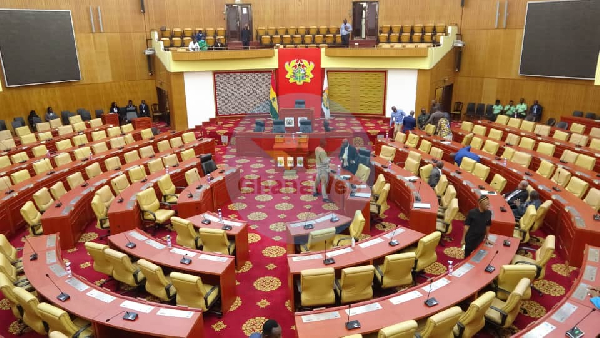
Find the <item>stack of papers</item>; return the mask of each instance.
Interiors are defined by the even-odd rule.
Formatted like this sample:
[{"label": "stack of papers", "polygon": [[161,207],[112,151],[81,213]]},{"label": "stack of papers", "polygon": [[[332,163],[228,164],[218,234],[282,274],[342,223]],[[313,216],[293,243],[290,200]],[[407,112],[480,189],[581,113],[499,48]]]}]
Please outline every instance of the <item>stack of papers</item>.
[{"label": "stack of papers", "polygon": [[375,303],[369,304],[362,306],[356,307],[352,307],[348,310],[345,310],[346,314],[350,316],[358,315],[364,313],[370,312],[382,309],[382,306],[377,302]]},{"label": "stack of papers", "polygon": [[161,250],[165,248],[166,248],[166,246],[153,240],[149,239],[144,242],[154,248]]},{"label": "stack of papers", "polygon": [[194,257],[196,254],[196,252],[194,252],[182,249],[177,248],[173,248],[169,251],[172,253],[184,256]]},{"label": "stack of papers", "polygon": [[449,284],[450,282],[448,279],[444,278],[442,278],[422,288],[425,292],[432,292],[445,286]]},{"label": "stack of papers", "polygon": [[394,297],[390,298],[389,300],[392,304],[397,305],[402,303],[407,302],[413,299],[421,297],[423,295],[417,290],[416,290]]},{"label": "stack of papers", "polygon": [[147,237],[136,231],[131,231],[127,234],[130,236],[141,241],[146,241],[144,240],[149,239]]},{"label": "stack of papers", "polygon": [[576,311],[578,307],[568,302],[567,302],[561,306],[554,314],[551,318],[559,322],[564,322]]},{"label": "stack of papers", "polygon": [[296,262],[301,261],[312,260],[321,259],[324,257],[320,254],[315,254],[313,255],[308,255],[296,256],[292,257],[292,261]]},{"label": "stack of papers", "polygon": [[326,256],[329,257],[333,257],[344,254],[349,253],[350,253],[353,251],[351,247],[347,247],[347,248],[337,250],[329,252],[326,253]]},{"label": "stack of papers", "polygon": [[152,306],[135,302],[131,301],[124,301],[124,302],[120,304],[120,306],[129,309],[145,313],[149,313],[155,308]]},{"label": "stack of papers", "polygon": [[303,322],[306,323],[321,321],[325,320],[334,319],[340,318],[340,315],[338,311],[334,311],[332,312],[327,312],[316,314],[306,315],[301,317]]},{"label": "stack of papers", "polygon": [[553,325],[547,322],[543,322],[537,326],[529,332],[522,337],[527,338],[537,338],[544,337],[557,328]]},{"label": "stack of papers", "polygon": [[194,315],[192,311],[183,311],[175,309],[167,309],[163,308],[158,311],[157,310],[157,315],[170,317],[185,318],[190,318]]},{"label": "stack of papers", "polygon": [[208,260],[215,262],[224,262],[229,258],[221,256],[216,256],[204,254],[199,255],[199,259]]},{"label": "stack of papers", "polygon": [[466,263],[461,266],[461,267],[454,271],[451,275],[455,277],[461,277],[471,270],[472,270],[474,266],[473,265],[469,263]]},{"label": "stack of papers", "polygon": [[88,292],[85,294],[91,297],[99,300],[106,303],[109,303],[116,299],[116,297],[110,295],[98,290],[94,289],[93,289]]},{"label": "stack of papers", "polygon": [[362,248],[366,248],[379,243],[383,242],[383,239],[379,238],[376,238],[359,244],[359,245]]}]

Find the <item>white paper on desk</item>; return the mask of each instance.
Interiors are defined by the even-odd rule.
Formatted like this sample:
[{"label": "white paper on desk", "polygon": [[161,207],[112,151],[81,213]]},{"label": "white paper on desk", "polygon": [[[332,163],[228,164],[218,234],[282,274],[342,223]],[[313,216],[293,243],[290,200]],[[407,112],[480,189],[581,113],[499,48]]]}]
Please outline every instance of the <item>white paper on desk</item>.
[{"label": "white paper on desk", "polygon": [[537,326],[529,332],[522,337],[527,338],[537,338],[544,337],[557,328],[553,325],[547,322],[543,322]]},{"label": "white paper on desk", "polygon": [[421,288],[426,292],[432,292],[445,286],[449,284],[450,282],[448,279],[444,278],[443,278]]},{"label": "white paper on desk", "polygon": [[177,248],[173,248],[169,251],[172,253],[184,256],[195,257],[196,253],[191,251],[186,250]]},{"label": "white paper on desk", "polygon": [[204,254],[199,255],[199,259],[208,260],[216,262],[224,262],[229,258],[221,256],[216,256]]},{"label": "white paper on desk", "polygon": [[417,180],[420,178],[417,176],[408,176],[410,177],[405,177],[405,179],[409,181],[413,180]]},{"label": "white paper on desk", "polygon": [[136,231],[131,231],[127,234],[130,236],[141,241],[144,241],[148,239],[147,237],[140,233]]},{"label": "white paper on desk", "polygon": [[357,190],[358,189],[367,188],[367,185],[365,184],[361,184],[363,185],[356,185]]},{"label": "white paper on desk", "polygon": [[89,286],[81,281],[75,278],[68,278],[67,280],[66,278],[66,283],[70,285],[76,289],[77,290],[81,292],[85,291],[85,290],[89,289]]},{"label": "white paper on desk", "polygon": [[379,238],[376,238],[359,244],[359,245],[362,248],[366,248],[379,243],[383,242],[383,239]]},{"label": "white paper on desk", "polygon": [[296,262],[300,261],[313,260],[321,259],[324,257],[320,254],[315,254],[313,255],[308,255],[296,256],[292,257],[292,261]]},{"label": "white paper on desk", "polygon": [[554,314],[551,318],[556,321],[560,322],[564,322],[576,311],[578,307],[574,305],[569,302],[565,302]]},{"label": "white paper on desk", "polygon": [[135,302],[131,301],[125,301],[119,305],[121,306],[121,307],[145,313],[149,313],[155,308],[152,306]]},{"label": "white paper on desk", "polygon": [[91,297],[99,300],[106,303],[109,303],[116,299],[116,297],[110,295],[98,290],[94,289],[93,289],[88,292],[85,294]]},{"label": "white paper on desk", "polygon": [[431,204],[429,203],[415,203],[413,204],[414,208],[421,209],[429,209],[431,208]]},{"label": "white paper on desk", "polygon": [[396,305],[424,296],[417,290],[415,290],[395,297],[390,298],[389,300],[392,304]]},{"label": "white paper on desk", "polygon": [[333,311],[331,312],[327,312],[316,314],[306,315],[301,317],[303,322],[303,323],[307,323],[320,321],[340,318],[340,313],[337,311]]},{"label": "white paper on desk", "polygon": [[445,145],[449,145],[453,142],[449,141],[440,141],[440,143]]},{"label": "white paper on desk", "polygon": [[211,221],[221,223],[227,225],[236,226],[238,227],[242,225],[240,222],[234,222],[229,220],[223,219],[222,221],[217,217],[213,216],[215,215],[208,214],[204,216],[206,217],[204,218],[211,220]]},{"label": "white paper on desk", "polygon": [[465,263],[459,268],[452,272],[454,273],[450,274],[455,277],[461,277],[471,270],[472,270],[474,266],[473,265],[469,263]]},{"label": "white paper on desk", "polygon": [[403,228],[398,228],[384,235],[387,239],[390,239],[404,232],[406,230]]},{"label": "white paper on desk", "polygon": [[497,193],[494,191],[480,190],[480,194],[483,195],[494,195]]},{"label": "white paper on desk", "polygon": [[190,318],[194,315],[192,311],[183,311],[175,309],[167,309],[163,308],[158,310],[156,314],[160,316],[174,317],[181,318]]},{"label": "white paper on desk", "polygon": [[145,241],[145,243],[157,249],[161,250],[165,248],[166,246],[151,239],[149,239]]},{"label": "white paper on desk", "polygon": [[344,254],[349,253],[350,253],[353,251],[351,247],[347,247],[347,248],[337,250],[326,253],[326,257],[333,257]]},{"label": "white paper on desk", "polygon": [[369,193],[355,193],[354,197],[366,198],[370,198],[371,196],[371,194]]},{"label": "white paper on desk", "polygon": [[377,302],[373,303],[362,306],[356,307],[351,307],[350,310],[345,310],[346,314],[350,316],[358,315],[364,313],[370,312],[382,309],[382,306]]}]

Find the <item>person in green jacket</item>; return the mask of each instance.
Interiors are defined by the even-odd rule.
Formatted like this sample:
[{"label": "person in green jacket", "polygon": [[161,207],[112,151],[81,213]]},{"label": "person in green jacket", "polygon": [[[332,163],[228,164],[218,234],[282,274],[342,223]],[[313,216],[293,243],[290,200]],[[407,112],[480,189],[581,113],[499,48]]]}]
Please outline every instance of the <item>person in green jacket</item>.
[{"label": "person in green jacket", "polygon": [[503,111],[503,107],[500,102],[500,100],[496,100],[495,103],[495,105],[493,107],[493,113],[496,117],[497,116]]},{"label": "person in green jacket", "polygon": [[527,113],[527,106],[523,97],[522,99],[521,97],[520,102],[517,106],[516,104],[516,109],[517,117],[521,118],[525,118]]},{"label": "person in green jacket", "polygon": [[504,114],[510,117],[515,117],[516,108],[514,105],[514,101],[512,100],[510,100],[508,106],[507,104],[504,108]]}]

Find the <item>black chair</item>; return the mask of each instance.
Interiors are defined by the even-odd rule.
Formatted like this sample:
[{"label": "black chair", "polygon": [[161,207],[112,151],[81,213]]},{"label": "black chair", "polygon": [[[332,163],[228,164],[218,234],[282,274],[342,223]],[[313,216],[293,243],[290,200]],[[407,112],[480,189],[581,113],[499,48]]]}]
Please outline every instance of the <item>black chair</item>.
[{"label": "black chair", "polygon": [[285,125],[283,120],[274,120],[273,123],[273,133],[286,133]]},{"label": "black chair", "polygon": [[137,113],[134,111],[128,111],[125,118],[128,123],[132,121],[133,119],[138,118]]},{"label": "black chair", "polygon": [[5,120],[0,120],[0,131],[7,130],[7,129],[6,125]]},{"label": "black chair", "polygon": [[568,126],[568,123],[563,121],[561,121],[556,124],[556,127],[564,130],[567,130]]},{"label": "black chair", "polygon": [[69,125],[70,123],[69,118],[71,115],[72,114],[68,111],[61,111],[61,120],[63,125]]},{"label": "black chair", "polygon": [[265,130],[265,122],[261,120],[257,120],[256,122],[255,120],[255,125],[254,132],[264,132]]},{"label": "black chair", "polygon": [[325,132],[330,132],[332,131],[332,127],[331,129],[330,124],[328,120],[324,120],[323,125]]},{"label": "black chair", "polygon": [[483,103],[478,103],[476,107],[476,112],[475,114],[477,118],[481,118],[484,116],[485,110],[486,105]]},{"label": "black chair", "polygon": [[32,126],[30,126],[36,133],[37,131],[37,127],[35,126],[39,123],[42,123],[42,121],[40,117],[33,117],[32,120]]},{"label": "black chair", "polygon": [[471,102],[467,104],[465,115],[468,118],[474,118],[476,113],[476,104]]},{"label": "black chair", "polygon": [[546,123],[546,125],[551,126],[551,127],[555,125],[556,123],[556,119],[554,118],[549,118]]},{"label": "black chair", "polygon": [[151,127],[151,132],[152,130],[153,135],[158,135],[160,132],[158,128],[156,127]]},{"label": "black chair", "polygon": [[590,119],[596,120],[597,118],[597,117],[596,113],[592,112],[588,112],[585,114],[585,118]]},{"label": "black chair", "polygon": [[81,112],[81,114],[80,115],[83,121],[90,121],[92,119],[90,111],[84,110],[86,111]]},{"label": "black chair", "polygon": [[299,131],[302,133],[312,133],[312,120],[305,119],[307,120],[301,120],[300,122],[300,126]]},{"label": "black chair", "polygon": [[104,114],[103,109],[96,109],[95,112],[96,118],[102,118],[100,117]]},{"label": "black chair", "polygon": [[202,154],[200,160],[201,158],[201,163],[202,169],[205,175],[209,174],[216,170],[217,170],[217,166],[213,159],[212,158],[212,154]]},{"label": "black chair", "polygon": [[26,123],[24,118],[22,117],[16,117],[12,120],[17,122],[19,123],[19,127],[26,126]]},{"label": "black chair", "polygon": [[578,110],[574,111],[573,110],[572,116],[577,117],[582,117],[584,116],[582,111],[576,111]]},{"label": "black chair", "polygon": [[490,121],[495,121],[495,115],[493,112],[493,105],[489,104],[487,104],[485,110],[485,119],[489,120]]},{"label": "black chair", "polygon": [[295,100],[295,108],[305,108],[305,100]]},{"label": "black chair", "polygon": [[525,120],[528,121],[535,122],[535,117],[533,115],[529,115],[527,116],[526,116]]},{"label": "black chair", "polygon": [[77,108],[76,111],[77,115],[81,115],[85,110],[84,108]]},{"label": "black chair", "polygon": [[15,130],[20,127],[22,127],[21,123],[18,121],[14,121],[14,119],[11,123],[13,130]]}]

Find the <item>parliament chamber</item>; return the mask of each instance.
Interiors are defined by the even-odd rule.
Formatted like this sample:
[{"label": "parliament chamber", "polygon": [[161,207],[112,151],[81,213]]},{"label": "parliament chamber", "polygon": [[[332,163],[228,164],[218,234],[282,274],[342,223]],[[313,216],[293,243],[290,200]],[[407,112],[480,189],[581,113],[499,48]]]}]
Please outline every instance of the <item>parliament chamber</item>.
[{"label": "parliament chamber", "polygon": [[0,337],[350,337],[600,337],[600,114],[600,64],[595,31],[600,6],[594,1],[510,0],[328,0],[188,1],[178,0],[66,1],[0,0],[0,263]]}]

